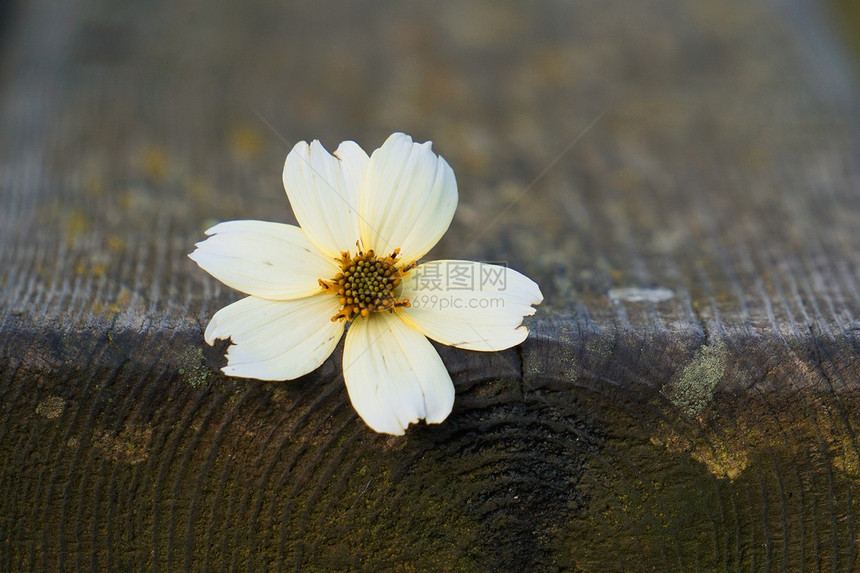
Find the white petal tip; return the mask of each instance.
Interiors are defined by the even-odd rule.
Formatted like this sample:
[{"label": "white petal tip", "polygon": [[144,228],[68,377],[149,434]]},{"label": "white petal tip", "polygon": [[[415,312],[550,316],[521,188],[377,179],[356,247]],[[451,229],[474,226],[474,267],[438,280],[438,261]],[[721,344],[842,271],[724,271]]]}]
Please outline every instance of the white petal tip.
[{"label": "white petal tip", "polygon": [[279,381],[279,379],[253,374],[249,374],[248,372],[244,371],[241,365],[232,366],[229,364],[220,370],[226,375],[236,378],[240,378],[253,379],[265,381]]},{"label": "white petal tip", "polygon": [[530,333],[530,331],[528,327],[524,325],[520,325],[513,330],[517,333],[515,338],[510,345],[497,349],[500,350],[504,350],[518,346],[526,341]]},{"label": "white petal tip", "polygon": [[[404,426],[402,421],[395,422],[401,427],[391,426],[381,426],[375,427],[365,421],[368,426],[376,432],[396,436],[404,436],[409,427],[420,423],[420,417],[407,421]],[[453,405],[453,398],[450,405],[447,409],[444,414],[440,412],[435,415],[430,415],[424,420],[427,425],[437,425],[443,423],[450,415]]]},{"label": "white petal tip", "polygon": [[[362,417],[363,422],[371,429],[378,433],[399,436],[403,436],[410,426],[419,424],[421,418],[414,418],[407,421],[387,419],[385,420],[377,420],[372,423]],[[424,421],[428,424],[440,424],[446,420],[450,413],[451,408],[448,408],[448,412],[442,416],[438,415],[429,417]]]},{"label": "white petal tip", "polygon": [[405,435],[408,426],[418,422],[417,418],[407,421],[400,420],[393,416],[389,417],[385,416],[381,416],[377,419],[369,420],[359,414],[359,416],[367,426],[375,432],[385,434],[397,436],[401,436]]},{"label": "white petal tip", "polygon": [[450,415],[453,405],[453,399],[451,405],[444,414],[439,413],[434,416],[429,416],[426,420],[426,424],[440,424],[444,422]]}]

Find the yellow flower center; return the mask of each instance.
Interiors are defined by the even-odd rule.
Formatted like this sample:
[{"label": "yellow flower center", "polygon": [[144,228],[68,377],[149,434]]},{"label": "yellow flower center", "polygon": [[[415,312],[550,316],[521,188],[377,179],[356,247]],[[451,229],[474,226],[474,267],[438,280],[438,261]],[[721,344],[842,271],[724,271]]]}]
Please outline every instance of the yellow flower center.
[{"label": "yellow flower center", "polygon": [[332,317],[332,321],[344,320],[348,322],[359,316],[367,317],[372,312],[387,310],[391,312],[397,308],[410,307],[410,300],[397,298],[398,290],[404,275],[416,266],[415,262],[398,267],[397,259],[400,249],[396,249],[393,253],[383,258],[377,257],[372,249],[366,253],[358,249],[354,258],[347,252],[341,252],[341,258],[337,259],[342,270],[331,280],[318,279],[325,293],[337,296],[342,307],[338,313]]}]

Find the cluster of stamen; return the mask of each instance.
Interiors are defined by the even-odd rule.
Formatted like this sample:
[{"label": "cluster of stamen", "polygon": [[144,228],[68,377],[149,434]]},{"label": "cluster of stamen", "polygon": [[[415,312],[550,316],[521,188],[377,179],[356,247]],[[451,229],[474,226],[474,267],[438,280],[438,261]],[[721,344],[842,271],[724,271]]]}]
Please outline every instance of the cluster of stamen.
[{"label": "cluster of stamen", "polygon": [[342,309],[332,317],[332,321],[344,320],[348,322],[359,316],[367,317],[372,312],[387,310],[392,311],[397,308],[410,307],[409,299],[397,299],[396,291],[405,273],[414,268],[415,263],[398,267],[397,259],[400,249],[396,249],[393,253],[383,258],[378,258],[372,249],[365,253],[359,249],[354,258],[347,252],[342,252],[338,262],[343,270],[330,280],[318,280],[324,292],[338,296]]}]

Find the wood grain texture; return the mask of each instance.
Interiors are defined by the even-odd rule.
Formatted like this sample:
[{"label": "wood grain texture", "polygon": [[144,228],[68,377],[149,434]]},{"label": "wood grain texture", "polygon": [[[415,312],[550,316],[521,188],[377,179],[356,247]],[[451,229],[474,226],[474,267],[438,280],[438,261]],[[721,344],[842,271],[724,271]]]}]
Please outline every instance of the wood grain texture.
[{"label": "wood grain texture", "polygon": [[[12,11],[0,75],[0,571],[27,570],[387,570],[516,571],[693,570],[848,571],[858,566],[860,347],[860,89],[821,6],[811,0],[758,1],[540,2],[337,3],[119,2],[33,0]],[[212,313],[239,297],[198,270],[186,255],[214,221],[246,218],[294,222],[279,181],[284,156],[296,140],[319,138],[330,148],[349,138],[372,150],[396,129],[432,141],[457,172],[461,207],[432,256],[503,261],[537,280],[545,295],[525,345],[493,355],[438,347],[457,388],[454,412],[442,426],[416,426],[400,439],[370,432],[351,409],[341,373],[341,346],[319,370],[293,383],[260,383],[221,376],[224,347],[206,348],[201,333]]]}]

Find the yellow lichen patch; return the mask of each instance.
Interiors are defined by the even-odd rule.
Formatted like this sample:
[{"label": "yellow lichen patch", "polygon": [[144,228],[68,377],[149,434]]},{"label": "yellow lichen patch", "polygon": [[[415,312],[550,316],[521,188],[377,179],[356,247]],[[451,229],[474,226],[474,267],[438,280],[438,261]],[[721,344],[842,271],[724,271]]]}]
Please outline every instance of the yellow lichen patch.
[{"label": "yellow lichen patch", "polygon": [[55,419],[61,416],[65,407],[65,400],[61,397],[52,395],[41,400],[35,409],[36,414],[51,420]]},{"label": "yellow lichen patch", "polygon": [[[566,530],[566,550],[581,570],[665,570],[666,555],[680,548],[692,569],[759,569],[765,555],[780,557],[785,569],[815,554],[811,569],[833,567],[830,560],[822,566],[814,548],[820,539],[838,540],[843,556],[857,539],[850,517],[857,510],[858,448],[853,429],[860,425],[856,414],[860,409],[860,394],[852,389],[835,393],[816,385],[816,373],[782,361],[764,375],[750,377],[757,391],[730,385],[717,391],[701,415],[691,418],[661,398],[651,401],[646,409],[618,408],[616,395],[584,394],[578,397],[587,410],[605,420],[607,442],[595,456],[586,459],[578,486],[588,504],[573,516]],[[751,538],[765,539],[769,532],[780,531],[781,541],[741,560],[725,548],[740,547]],[[725,540],[714,544],[714,531],[720,531]]]},{"label": "yellow lichen patch", "polygon": [[120,312],[120,308],[115,304],[107,304],[97,301],[92,304],[91,308],[92,314],[112,317]]},{"label": "yellow lichen patch", "polygon": [[107,237],[106,245],[108,249],[113,253],[120,252],[124,249],[125,245],[125,240],[123,237],[116,235],[111,235]]},{"label": "yellow lichen patch", "polygon": [[691,457],[704,465],[713,476],[717,477],[726,478],[733,480],[740,476],[742,472],[746,470],[750,463],[750,458],[746,451],[735,449],[725,442],[716,442],[711,448],[699,447],[695,449],[691,452]]},{"label": "yellow lichen patch", "polygon": [[854,445],[848,440],[844,439],[833,445],[835,451],[831,460],[834,469],[840,470],[853,477],[860,478],[860,460],[858,460],[858,455]]},{"label": "yellow lichen patch", "polygon": [[75,264],[75,273],[79,276],[85,276],[97,278],[102,278],[105,274],[106,268],[105,264],[90,262],[80,261]]},{"label": "yellow lichen patch", "polygon": [[151,183],[161,183],[166,179],[169,171],[169,162],[167,154],[163,148],[155,146],[150,146],[143,151],[142,158],[142,166],[145,174]]},{"label": "yellow lichen patch", "polygon": [[834,427],[834,420],[819,410],[816,414],[816,425],[826,442],[832,467],[853,477],[860,477],[860,461],[857,450],[858,446],[852,439],[847,430],[839,423],[840,428]]},{"label": "yellow lichen patch", "polygon": [[116,305],[120,308],[128,308],[131,298],[131,290],[125,287],[121,287],[120,291],[116,298]]},{"label": "yellow lichen patch", "polygon": [[83,235],[89,232],[91,228],[91,224],[88,215],[83,211],[75,210],[68,213],[65,220],[66,239],[69,244],[73,244]]},{"label": "yellow lichen patch", "polygon": [[94,433],[93,444],[97,449],[101,450],[106,457],[114,461],[135,465],[147,460],[149,455],[149,444],[151,440],[152,432],[151,428],[131,425],[125,427],[117,434],[105,430]]},{"label": "yellow lichen patch", "polygon": [[680,432],[662,420],[657,423],[656,431],[650,438],[650,442],[655,445],[665,447],[670,453],[687,453],[692,458],[704,465],[710,474],[719,478],[736,479],[750,464],[750,454],[741,436],[717,436],[711,432],[692,439],[682,436]]},{"label": "yellow lichen patch", "polygon": [[[855,478],[860,477],[860,458],[857,445],[849,429],[857,425],[851,414],[846,420],[821,404],[827,398],[817,393],[800,391],[779,398],[772,401],[752,401],[735,404],[722,403],[720,413],[712,412],[707,420],[671,419],[673,412],[667,412],[667,418],[657,422],[649,438],[652,444],[660,446],[673,453],[685,452],[693,459],[703,464],[713,476],[735,480],[749,467],[755,457],[767,452],[793,457],[804,455],[808,448],[825,454],[825,458],[836,472]],[[855,409],[847,406],[853,402],[850,397],[843,397],[845,412]],[[785,404],[792,404],[791,409],[781,408]]]},{"label": "yellow lichen patch", "polygon": [[128,308],[131,298],[131,291],[123,286],[113,302],[95,301],[91,306],[91,310],[93,314],[112,317],[120,312],[120,311]]},{"label": "yellow lichen patch", "polygon": [[230,148],[234,156],[241,159],[252,159],[258,156],[261,152],[263,148],[263,137],[257,129],[247,126],[234,129],[230,132],[229,139]]}]

